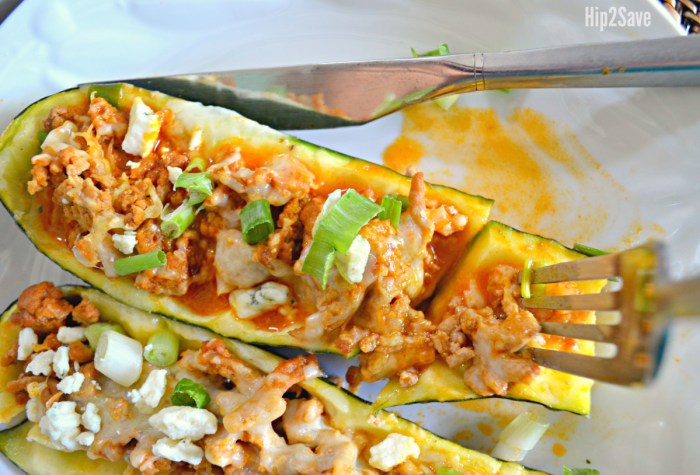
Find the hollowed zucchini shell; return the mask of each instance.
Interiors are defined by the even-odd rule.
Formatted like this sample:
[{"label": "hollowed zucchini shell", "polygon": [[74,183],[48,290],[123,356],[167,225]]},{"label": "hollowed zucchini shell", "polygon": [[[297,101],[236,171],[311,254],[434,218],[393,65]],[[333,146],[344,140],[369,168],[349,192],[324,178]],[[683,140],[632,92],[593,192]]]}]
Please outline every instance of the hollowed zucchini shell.
[{"label": "hollowed zucchini shell", "polygon": [[[15,220],[39,250],[61,267],[120,301],[143,310],[158,313],[210,329],[216,333],[253,343],[275,346],[297,346],[307,350],[338,352],[333,345],[325,341],[317,341],[304,344],[289,334],[292,327],[276,332],[263,330],[248,320],[237,319],[231,310],[211,315],[200,315],[170,296],[151,294],[134,286],[130,278],[107,278],[101,270],[86,267],[77,261],[70,249],[52,237],[42,226],[41,209],[27,190],[27,183],[31,178],[31,157],[39,152],[41,124],[53,108],[59,106],[86,105],[90,94],[94,92],[121,107],[128,107],[137,96],[155,108],[169,107],[178,109],[177,116],[187,131],[202,130],[204,152],[222,143],[233,140],[242,141],[252,148],[280,150],[294,149],[294,156],[308,167],[329,191],[338,188],[372,189],[379,194],[397,193],[407,195],[410,188],[410,178],[384,167],[314,145],[259,124],[226,109],[205,106],[127,85],[110,85],[85,87],[66,91],[50,96],[31,105],[12,121],[0,138],[0,198]],[[427,187],[426,198],[451,205],[468,217],[468,224],[465,230],[450,237],[452,248],[463,251],[474,236],[487,221],[493,200],[467,194],[451,188],[436,185]],[[433,281],[433,287],[447,270],[446,266]],[[429,295],[434,288],[429,288],[424,294]]]},{"label": "hollowed zucchini shell", "polygon": [[[333,426],[340,430],[357,429],[374,434],[379,438],[384,437],[390,433],[398,433],[413,437],[421,449],[421,459],[435,466],[451,467],[465,473],[480,475],[493,474],[542,474],[540,472],[527,469],[518,464],[499,461],[485,454],[468,449],[436,435],[411,422],[385,411],[375,412],[371,405],[348,392],[319,378],[301,383],[304,390],[322,402]],[[0,451],[21,468],[31,474],[124,474],[125,464],[90,460],[83,452],[63,453],[25,440],[32,423],[26,422],[0,433]],[[217,336],[208,330],[150,314],[124,305],[95,289],[80,287],[61,287],[66,298],[88,298],[101,312],[101,321],[120,323],[132,337],[145,343],[153,332],[166,328],[179,336],[182,348],[196,348],[204,341]],[[272,371],[283,359],[259,348],[231,339],[223,339],[229,350],[247,363],[265,372]],[[0,318],[0,353],[4,354],[16,340],[20,327],[11,323],[10,317],[17,309],[13,303]],[[5,392],[4,385],[0,389],[0,400],[7,409],[3,412],[1,422],[5,422],[23,412],[23,407],[15,402],[13,397]],[[20,370],[19,363],[8,367],[0,367],[0,381],[5,382],[15,377]]]},{"label": "hollowed zucchini shell", "polygon": [[[498,222],[490,221],[475,238],[468,252],[444,281],[438,290],[427,312],[428,317],[437,324],[441,321],[453,297],[460,294],[466,281],[499,264],[509,264],[521,269],[526,259],[532,259],[536,264],[541,266],[579,259],[586,256],[566,247],[554,240],[523,232]],[[530,401],[540,403],[550,408],[586,415],[590,410],[592,380],[541,367],[541,373],[530,382],[512,385],[505,398]],[[421,402],[440,401],[460,401],[479,398],[462,380],[463,370],[449,368],[443,363],[438,361],[432,365],[421,375],[418,384],[409,388],[401,388],[397,380],[390,381],[379,394],[375,405],[382,408]],[[584,293],[598,293],[607,281],[580,281],[574,285]],[[580,342],[578,348],[581,353],[592,354],[593,342]],[[593,323],[595,318],[594,312],[587,312],[579,323]]]}]

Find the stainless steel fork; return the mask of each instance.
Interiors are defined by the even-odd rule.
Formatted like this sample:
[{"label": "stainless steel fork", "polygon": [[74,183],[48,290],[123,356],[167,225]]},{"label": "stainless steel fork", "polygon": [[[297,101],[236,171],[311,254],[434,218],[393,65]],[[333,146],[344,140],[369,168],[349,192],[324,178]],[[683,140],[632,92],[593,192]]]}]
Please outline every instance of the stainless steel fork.
[{"label": "stainless steel fork", "polygon": [[611,357],[591,356],[537,348],[528,349],[538,364],[558,370],[602,381],[625,385],[648,384],[656,374],[663,356],[668,325],[670,316],[700,315],[700,276],[681,281],[670,281],[665,264],[665,247],[660,243],[653,242],[621,252],[532,269],[530,283],[535,284],[615,278],[617,290],[595,294],[556,296],[537,296],[521,299],[524,307],[569,310],[619,311],[619,319],[617,323],[578,324],[543,322],[541,333],[614,344],[617,352]]}]

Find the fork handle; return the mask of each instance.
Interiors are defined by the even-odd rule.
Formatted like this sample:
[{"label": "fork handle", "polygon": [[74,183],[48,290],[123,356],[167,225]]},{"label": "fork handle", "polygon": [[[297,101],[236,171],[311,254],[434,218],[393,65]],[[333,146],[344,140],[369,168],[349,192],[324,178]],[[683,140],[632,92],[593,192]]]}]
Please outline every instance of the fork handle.
[{"label": "fork handle", "polygon": [[695,316],[700,315],[700,276],[696,276],[685,280],[657,284],[655,291],[663,310],[668,314],[676,316]]},{"label": "fork handle", "polygon": [[700,86],[700,34],[686,37],[676,37],[650,40],[592,44],[508,52],[480,53],[475,55],[475,86],[477,90],[489,90],[509,88],[560,88],[666,86]]}]

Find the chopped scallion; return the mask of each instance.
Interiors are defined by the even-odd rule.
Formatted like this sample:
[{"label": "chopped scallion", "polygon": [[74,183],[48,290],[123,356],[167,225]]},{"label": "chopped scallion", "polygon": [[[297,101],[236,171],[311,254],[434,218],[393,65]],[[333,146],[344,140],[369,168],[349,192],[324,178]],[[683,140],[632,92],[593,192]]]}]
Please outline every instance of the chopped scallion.
[{"label": "chopped scallion", "polygon": [[173,393],[170,398],[173,405],[178,406],[187,406],[201,408],[199,409],[206,407],[210,401],[210,397],[209,393],[205,387],[187,378],[182,378],[176,385]]},{"label": "chopped scallion", "polygon": [[585,468],[574,468],[572,469],[565,466],[563,468],[563,475],[598,475],[601,473],[597,469]]},{"label": "chopped scallion", "polygon": [[452,468],[451,468],[444,466],[438,466],[436,471],[436,475],[461,475],[461,472]]},{"label": "chopped scallion", "polygon": [[196,169],[200,171],[200,172],[204,172],[207,168],[207,164],[205,160],[201,157],[196,157],[191,160],[187,166],[184,171],[186,173]]},{"label": "chopped scallion", "polygon": [[95,369],[117,383],[125,387],[129,387],[137,381],[141,374],[143,363],[143,349],[141,343],[134,339],[114,331],[107,330],[100,335],[95,352],[94,361]]},{"label": "chopped scallion", "polygon": [[120,325],[109,323],[100,322],[89,325],[85,330],[85,336],[88,341],[90,348],[94,351],[96,350],[98,342],[102,333],[109,330],[126,335],[125,331]]},{"label": "chopped scallion", "polygon": [[161,250],[148,253],[121,258],[114,261],[114,267],[116,274],[122,276],[146,270],[160,267],[166,264],[166,254]]},{"label": "chopped scallion", "polygon": [[189,200],[185,200],[180,206],[173,211],[168,213],[164,213],[161,217],[161,222],[160,229],[167,238],[171,239],[175,239],[182,235],[185,230],[191,225],[195,218],[196,212],[195,208]]},{"label": "chopped scallion", "polygon": [[330,244],[322,241],[314,240],[311,245],[302,265],[302,272],[316,277],[321,283],[323,288],[325,289],[330,271],[334,261],[335,253],[335,248]]},{"label": "chopped scallion", "polygon": [[592,247],[579,243],[574,243],[574,250],[579,252],[590,257],[595,256],[600,256],[609,254],[608,252]]},{"label": "chopped scallion", "polygon": [[401,203],[401,210],[402,212],[407,210],[410,206],[410,202],[408,196],[393,193],[392,194],[388,194],[384,196],[397,200]]},{"label": "chopped scallion", "polygon": [[540,415],[533,411],[527,411],[520,414],[509,424],[504,429],[498,437],[498,443],[494,449],[492,455],[503,460],[517,462],[522,460],[527,453],[538,443],[542,436],[546,431],[550,424],[545,415]]},{"label": "chopped scallion", "polygon": [[313,240],[330,244],[339,252],[346,254],[353,241],[358,234],[360,229],[365,225],[381,211],[382,207],[355,191],[350,189],[336,202],[326,215],[321,218]]},{"label": "chopped scallion", "polygon": [[534,264],[533,259],[526,259],[521,274],[521,298],[531,298],[532,295],[531,290],[531,275]]},{"label": "chopped scallion", "polygon": [[165,367],[172,365],[177,361],[179,354],[179,338],[173,333],[166,330],[162,330],[152,334],[144,348],[144,357],[148,362],[157,366]]},{"label": "chopped scallion", "polygon": [[270,203],[266,200],[263,199],[250,202],[241,210],[240,217],[244,242],[251,244],[256,244],[265,240],[274,230],[274,222],[271,213]]},{"label": "chopped scallion", "polygon": [[413,48],[410,49],[414,57],[423,57],[438,56],[450,54],[448,45],[442,42],[436,49],[428,51],[423,53],[419,53]]},{"label": "chopped scallion", "polygon": [[206,196],[208,196],[212,194],[214,187],[213,181],[206,172],[201,172],[199,173],[183,173],[179,175],[174,186],[175,189],[180,188],[184,188],[189,190],[198,192]]},{"label": "chopped scallion", "polygon": [[389,220],[392,226],[397,230],[400,221],[402,206],[401,202],[393,198],[388,196],[384,196],[382,200],[381,205],[382,209],[378,215],[379,220]]}]

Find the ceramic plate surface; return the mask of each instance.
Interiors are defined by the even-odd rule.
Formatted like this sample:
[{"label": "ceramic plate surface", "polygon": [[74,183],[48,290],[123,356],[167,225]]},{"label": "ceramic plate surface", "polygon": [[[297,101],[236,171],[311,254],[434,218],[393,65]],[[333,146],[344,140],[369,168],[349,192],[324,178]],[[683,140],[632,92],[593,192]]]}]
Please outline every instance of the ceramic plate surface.
[{"label": "ceramic plate surface", "polygon": [[[510,50],[574,43],[654,38],[681,34],[657,2],[574,0],[564,1],[391,1],[253,0],[192,2],[187,0],[94,2],[87,0],[26,0],[0,27],[0,128],[36,99],[88,81],[190,72],[347,60],[409,56],[410,47],[427,51],[446,41],[453,52]],[[696,90],[569,90],[490,92],[460,97],[460,106],[493,108],[504,119],[518,108],[531,108],[577,139],[584,169],[560,197],[561,207],[547,211],[552,215],[535,225],[501,210],[508,222],[527,230],[540,231],[568,243],[580,238],[597,247],[616,248],[660,236],[671,244],[671,269],[676,277],[700,271],[700,146],[700,91]],[[673,324],[669,354],[657,382],[651,388],[634,390],[600,384],[595,387],[591,418],[555,413],[551,430],[525,460],[525,465],[561,474],[562,466],[598,468],[605,474],[699,473],[700,461],[700,406],[696,401],[700,390],[700,326],[687,319]],[[472,404],[430,404],[401,408],[402,413],[441,435],[477,449],[491,450],[501,422],[532,405],[503,401]],[[3,209],[0,213],[0,305],[7,306],[26,286],[44,279],[64,283],[77,282],[37,252]],[[303,138],[346,153],[376,161],[401,132],[404,116],[397,114],[362,127],[297,133]],[[647,26],[601,28],[586,26],[586,7],[607,11],[610,5],[649,14]],[[470,171],[426,156],[421,164],[430,175],[470,190],[469,183],[479,182],[479,176],[463,179]],[[338,358],[324,356],[321,361],[329,373],[343,375],[347,364]],[[0,460],[0,474],[17,472],[6,460]],[[379,388],[368,384],[361,394],[372,399]]]}]

